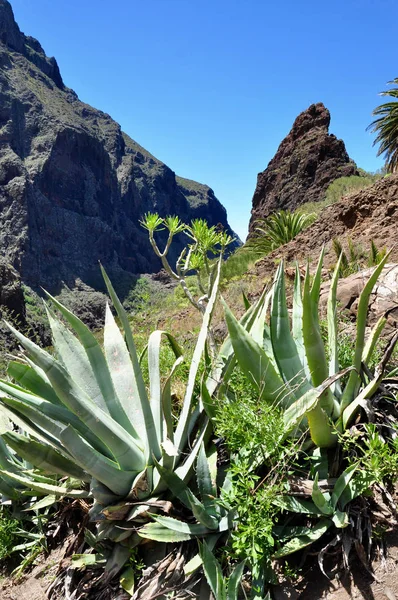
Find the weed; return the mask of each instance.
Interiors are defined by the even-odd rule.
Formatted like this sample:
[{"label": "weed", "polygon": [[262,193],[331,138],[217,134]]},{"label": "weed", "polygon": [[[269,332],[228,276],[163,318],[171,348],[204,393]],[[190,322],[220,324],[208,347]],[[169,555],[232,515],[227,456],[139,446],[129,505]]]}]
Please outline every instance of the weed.
[{"label": "weed", "polygon": [[0,509],[0,560],[3,560],[11,555],[14,546],[18,538],[19,521],[12,517],[11,513],[7,507],[3,506]]}]

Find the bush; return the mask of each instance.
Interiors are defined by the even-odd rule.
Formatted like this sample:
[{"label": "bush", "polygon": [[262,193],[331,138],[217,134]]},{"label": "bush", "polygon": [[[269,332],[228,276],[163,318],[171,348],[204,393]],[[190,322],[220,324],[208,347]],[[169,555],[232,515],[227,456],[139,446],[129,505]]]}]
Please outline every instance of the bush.
[{"label": "bush", "polygon": [[367,173],[366,175],[345,177],[339,178],[332,182],[327,189],[325,198],[329,205],[338,202],[343,197],[351,193],[364,189],[373,185],[377,180],[381,178],[381,175]]}]

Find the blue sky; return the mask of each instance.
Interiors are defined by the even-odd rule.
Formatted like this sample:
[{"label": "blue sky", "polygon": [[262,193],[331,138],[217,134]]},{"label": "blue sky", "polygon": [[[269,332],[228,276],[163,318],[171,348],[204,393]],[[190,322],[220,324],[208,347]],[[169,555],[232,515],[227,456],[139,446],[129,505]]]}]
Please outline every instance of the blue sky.
[{"label": "blue sky", "polygon": [[57,58],[65,84],[76,91],[82,100],[110,114],[130,136],[180,175],[208,184],[228,210],[230,224],[243,239],[246,235],[257,174],[265,168],[298,114],[312,103],[321,101],[332,111],[331,132],[344,139],[349,155],[365,170],[375,170],[383,165],[372,146],[373,136],[364,130],[372,119],[371,112],[380,101],[377,93],[386,88],[386,82],[398,76],[398,47],[396,43],[396,24],[398,20],[398,2],[394,0],[331,0],[327,2],[287,0],[271,3],[265,0],[52,0],[11,0],[15,15],[22,31],[39,39],[47,54]]}]

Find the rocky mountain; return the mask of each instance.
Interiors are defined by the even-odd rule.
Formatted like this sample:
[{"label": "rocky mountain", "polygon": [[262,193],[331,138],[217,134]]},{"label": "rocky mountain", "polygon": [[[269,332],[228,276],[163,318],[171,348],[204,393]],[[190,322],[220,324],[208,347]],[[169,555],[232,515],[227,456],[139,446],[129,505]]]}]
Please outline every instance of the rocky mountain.
[{"label": "rocky mountain", "polygon": [[263,172],[258,175],[257,184],[253,199],[252,212],[249,230],[252,231],[255,220],[265,217],[276,210],[285,209],[293,210],[307,202],[316,202],[324,199],[325,192],[330,183],[339,177],[355,175],[357,171],[356,165],[349,157],[343,141],[328,133],[330,122],[330,113],[321,102],[312,105],[297,117],[290,132],[281,143],[274,157]]},{"label": "rocky mountain", "polygon": [[98,259],[110,270],[131,273],[153,272],[159,270],[159,264],[152,252],[145,231],[139,226],[139,220],[146,211],[158,211],[161,215],[178,214],[185,222],[197,217],[202,217],[229,230],[226,212],[209,187],[177,176],[173,171],[130,138],[110,116],[80,101],[75,93],[64,85],[56,60],[46,56],[40,42],[20,32],[8,0],[0,0],[0,251],[3,258],[19,272],[23,281],[36,289],[40,285],[55,291],[62,281],[73,287],[76,278],[90,284],[98,271]]}]

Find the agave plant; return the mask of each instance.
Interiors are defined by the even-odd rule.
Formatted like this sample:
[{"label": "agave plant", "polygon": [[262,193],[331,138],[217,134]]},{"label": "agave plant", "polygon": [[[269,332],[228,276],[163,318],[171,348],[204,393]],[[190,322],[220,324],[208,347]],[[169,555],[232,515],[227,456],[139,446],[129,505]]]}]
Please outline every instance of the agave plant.
[{"label": "agave plant", "polygon": [[[37,494],[73,497],[93,497],[92,519],[99,521],[97,532],[100,539],[110,538],[118,543],[130,537],[129,543],[138,544],[141,538],[136,533],[137,525],[148,521],[147,511],[154,513],[166,510],[163,498],[179,497],[191,510],[203,532],[219,530],[222,517],[207,501],[200,502],[187,487],[197,461],[208,481],[207,459],[203,442],[209,429],[209,421],[202,406],[194,397],[194,387],[217,295],[221,264],[219,260],[212,292],[203,317],[203,322],[190,367],[185,396],[177,422],[172,413],[171,390],[172,377],[183,359],[181,350],[173,336],[162,331],[153,331],[148,342],[149,394],[146,388],[127,316],[104,270],[103,274],[109,293],[123,329],[122,334],[108,305],[106,311],[103,351],[95,336],[77,317],[50,295],[47,310],[53,337],[54,355],[42,349],[9,325],[25,352],[19,360],[10,362],[8,374],[15,382],[0,380],[2,412],[23,428],[23,433],[3,432],[0,451],[1,492],[11,498],[14,485],[34,490]],[[163,386],[159,362],[162,337],[167,339],[176,355],[175,363]],[[32,469],[21,469],[20,457],[28,460]],[[65,478],[59,482],[53,480],[51,473]],[[54,313],[57,309],[68,326]]]},{"label": "agave plant", "polygon": [[285,411],[285,424],[289,431],[306,422],[313,443],[321,448],[333,447],[337,442],[337,431],[343,431],[351,421],[360,407],[363,400],[369,398],[377,389],[382,377],[380,370],[372,379],[368,379],[368,370],[364,371],[363,364],[368,365],[385,321],[383,317],[376,325],[365,344],[365,331],[369,296],[388,257],[388,253],[375,269],[365,286],[359,299],[354,360],[347,383],[343,390],[339,380],[343,374],[339,369],[337,342],[337,305],[336,294],[340,260],[336,266],[330,287],[327,310],[328,332],[328,354],[321,336],[318,308],[323,255],[322,251],[312,283],[308,266],[302,290],[300,275],[297,267],[293,299],[292,322],[290,326],[286,298],[284,266],[282,261],[277,271],[273,287],[269,325],[263,323],[262,340],[255,340],[226,307],[226,319],[235,356],[243,371],[257,387],[264,402],[281,405]]}]

